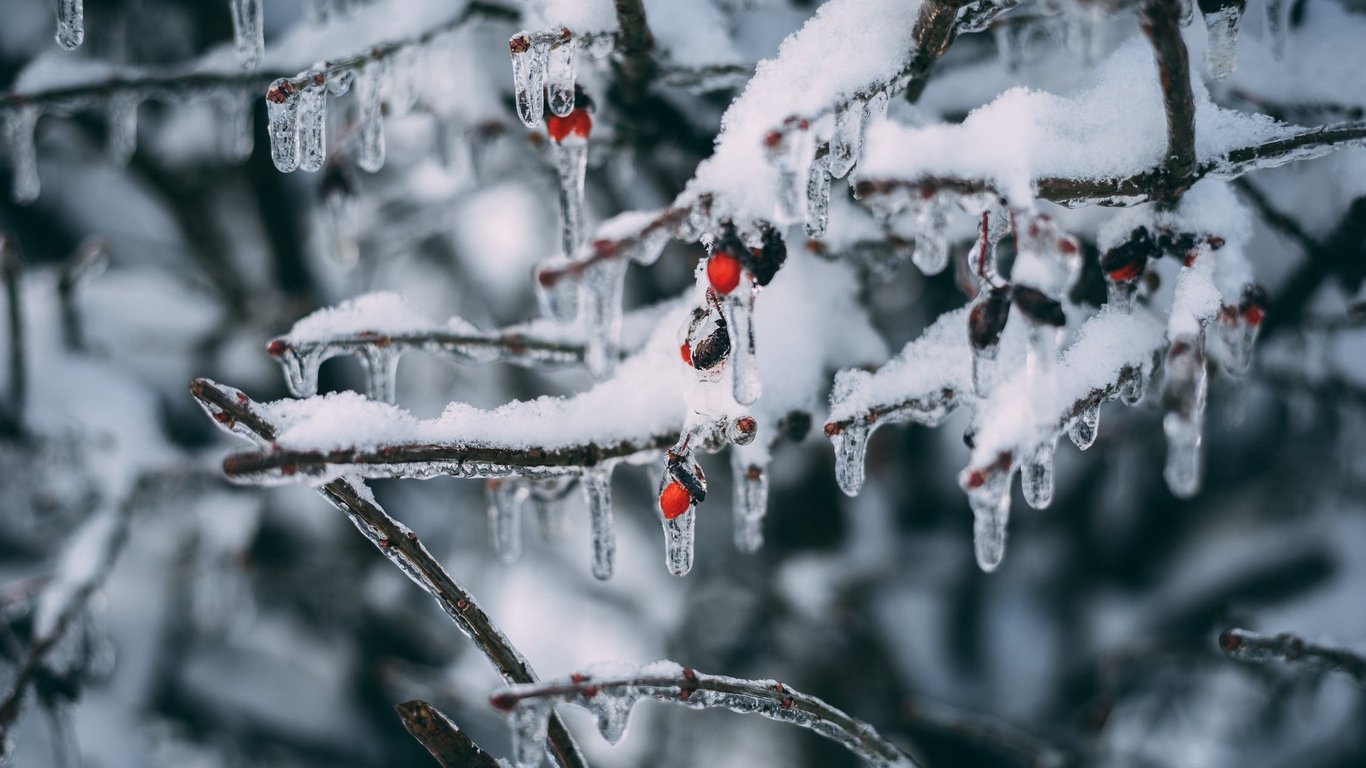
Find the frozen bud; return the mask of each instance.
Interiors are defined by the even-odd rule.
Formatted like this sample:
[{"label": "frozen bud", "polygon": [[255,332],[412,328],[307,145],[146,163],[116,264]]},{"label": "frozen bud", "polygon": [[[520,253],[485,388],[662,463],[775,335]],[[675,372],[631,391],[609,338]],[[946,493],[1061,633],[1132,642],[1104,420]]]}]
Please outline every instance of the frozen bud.
[{"label": "frozen bud", "polygon": [[787,255],[785,242],[781,235],[770,226],[764,225],[761,229],[762,242],[758,249],[745,249],[742,253],[741,258],[747,270],[753,275],[755,283],[759,286],[766,286],[776,274],[785,261]]},{"label": "frozen bud", "polygon": [[743,416],[732,421],[729,427],[727,437],[730,442],[737,445],[748,445],[753,441],[757,433],[757,421],[751,416]]},{"label": "frozen bud", "polygon": [[710,370],[724,362],[731,350],[728,330],[724,320],[717,317],[716,327],[712,332],[693,345],[689,357],[691,366],[700,370]]},{"label": "frozen bud", "polygon": [[1243,322],[1250,326],[1260,326],[1263,320],[1270,301],[1269,296],[1264,288],[1256,284],[1250,284],[1244,288],[1239,307],[1239,313]]},{"label": "frozen bud", "polygon": [[1035,323],[1060,327],[1066,324],[1066,318],[1060,302],[1048,296],[1038,289],[1027,286],[1016,285],[1011,290],[1013,301],[1026,316]]},{"label": "frozen bud", "polygon": [[812,424],[812,418],[809,412],[801,410],[792,410],[778,421],[778,432],[786,438],[794,442],[801,442],[810,431]]},{"label": "frozen bud", "polygon": [[667,473],[674,481],[678,482],[697,503],[705,501],[707,492],[705,476],[700,466],[692,458],[691,451],[681,454],[670,451],[666,461]]},{"label": "frozen bud", "polygon": [[1133,281],[1143,274],[1149,258],[1156,252],[1156,246],[1146,228],[1136,228],[1124,242],[1100,255],[1100,265],[1107,278],[1116,282],[1128,282]]},{"label": "frozen bud", "polygon": [[968,332],[970,341],[975,349],[984,349],[992,347],[999,343],[1001,334],[1008,320],[1010,307],[1010,291],[1005,288],[993,288],[984,299],[973,306],[969,314],[968,323]]}]

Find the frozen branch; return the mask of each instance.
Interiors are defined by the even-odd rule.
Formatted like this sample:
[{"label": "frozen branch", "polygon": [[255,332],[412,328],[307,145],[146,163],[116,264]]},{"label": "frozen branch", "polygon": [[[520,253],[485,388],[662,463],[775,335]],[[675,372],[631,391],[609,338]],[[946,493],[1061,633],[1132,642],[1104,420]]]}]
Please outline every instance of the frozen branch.
[{"label": "frozen branch", "polygon": [[483,750],[441,712],[425,701],[413,700],[396,705],[396,709],[406,729],[432,756],[444,768],[498,768],[499,763],[493,756]]},{"label": "frozen branch", "polygon": [[[913,33],[915,46],[905,71],[912,74],[905,86],[905,99],[913,103],[917,101],[928,83],[931,72],[937,61],[946,53],[954,38],[958,13],[962,7],[969,4],[971,0],[925,0],[921,5]],[[991,3],[993,9],[1001,7]]]},{"label": "frozen branch", "polygon": [[[318,487],[319,493],[346,514],[368,540],[434,599],[455,623],[475,644],[508,683],[533,683],[536,678],[530,666],[467,591],[458,584],[422,544],[415,533],[393,519],[380,507],[366,487],[346,478],[338,478]],[[252,401],[239,391],[224,387],[206,379],[194,379],[190,386],[191,394],[224,430],[259,443],[268,443],[278,436],[278,428],[265,419]],[[585,765],[576,745],[558,718],[551,718],[549,736],[556,758],[564,768]]]},{"label": "frozen branch", "polygon": [[642,0],[613,0],[618,25],[617,50],[621,55],[619,72],[622,78],[622,91],[626,94],[628,104],[638,100],[656,68],[652,55],[655,48],[654,38],[649,28]]},{"label": "frozen branch", "polygon": [[1313,643],[1295,634],[1285,633],[1274,635],[1261,634],[1242,629],[1232,628],[1221,633],[1218,639],[1220,650],[1228,657],[1237,660],[1258,663],[1284,662],[1297,663],[1347,674],[1359,684],[1366,686],[1366,656],[1352,650]]},{"label": "frozen branch", "polygon": [[[632,705],[643,696],[696,709],[721,708],[744,714],[751,713],[807,728],[838,743],[875,766],[911,768],[917,762],[872,727],[816,697],[795,690],[775,680],[750,680],[702,673],[663,661],[628,675],[599,677],[578,673],[565,680],[512,686],[491,695],[492,706],[507,713],[517,726],[533,718],[521,719],[520,712],[535,713],[538,707],[552,707],[557,703],[574,704],[598,713],[600,729],[611,742],[622,736]],[[515,732],[514,737],[521,744],[535,739],[539,734]]]},{"label": "frozen branch", "polygon": [[1189,56],[1181,32],[1181,4],[1179,0],[1145,0],[1140,11],[1141,28],[1152,45],[1157,62],[1166,116],[1168,144],[1163,169],[1166,199],[1174,199],[1193,183],[1196,164],[1195,137],[1195,104],[1190,78]]},{"label": "frozen branch", "polygon": [[27,398],[27,383],[28,379],[22,297],[22,264],[17,242],[12,236],[0,234],[0,278],[3,282],[7,313],[7,329],[9,337],[8,385],[7,400],[0,412],[0,434],[17,435],[23,431],[23,421]]}]

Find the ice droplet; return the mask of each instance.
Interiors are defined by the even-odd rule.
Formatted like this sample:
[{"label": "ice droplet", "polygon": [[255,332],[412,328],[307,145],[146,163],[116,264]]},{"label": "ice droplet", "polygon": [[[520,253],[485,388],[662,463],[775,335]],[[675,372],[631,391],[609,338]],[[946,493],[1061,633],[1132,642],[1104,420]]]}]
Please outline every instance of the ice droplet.
[{"label": "ice droplet", "polygon": [[382,59],[364,65],[356,78],[354,98],[359,102],[359,141],[356,160],[358,167],[373,174],[383,167],[386,153],[382,110],[381,91],[386,69]]},{"label": "ice droplet", "polygon": [[916,234],[915,247],[912,260],[925,275],[934,275],[940,273],[947,267],[949,260],[948,237],[948,224],[949,202],[944,195],[936,194],[930,197],[912,203],[911,208]]},{"label": "ice droplet", "polygon": [[230,0],[230,9],[233,26],[235,44],[239,60],[244,69],[255,69],[258,65],[264,49],[264,38],[262,18],[262,0]]},{"label": "ice droplet", "polygon": [[133,91],[116,91],[108,98],[107,144],[108,152],[112,161],[119,165],[127,165],[136,149],[138,110],[141,98]]},{"label": "ice droplet", "polygon": [[[617,745],[625,735],[631,711],[638,698],[639,694],[628,688],[614,691],[601,691],[589,700],[588,708],[596,715],[597,726],[601,735],[609,744]],[[691,518],[691,514],[683,516]]]},{"label": "ice droplet", "polygon": [[300,90],[297,98],[297,113],[299,158],[298,169],[309,172],[316,172],[322,168],[326,153],[326,89],[320,85],[310,85]]},{"label": "ice droplet", "polygon": [[832,182],[832,178],[829,165],[830,147],[829,143],[823,143],[817,148],[815,156],[808,170],[806,193],[806,207],[804,221],[805,234],[812,239],[824,236],[828,224],[829,206]]},{"label": "ice droplet", "polygon": [[[998,567],[1004,556],[1010,507],[1010,495],[1012,467],[1006,466],[984,470],[979,477],[976,472],[965,472],[961,482],[967,492],[974,517],[974,547],[977,563],[983,571],[990,573]],[[980,484],[972,487],[972,483],[980,480]]]},{"label": "ice droplet", "polygon": [[583,470],[581,481],[590,515],[591,533],[593,549],[592,573],[597,579],[604,580],[611,578],[614,568],[615,540],[611,494],[611,469],[596,467]]},{"label": "ice droplet", "polygon": [[522,547],[521,534],[521,509],[529,494],[528,490],[520,480],[507,478],[491,480],[486,485],[489,507],[488,511],[491,545],[501,561],[506,564],[514,563],[520,556]]},{"label": "ice droplet", "polygon": [[288,388],[293,396],[299,398],[310,397],[316,394],[318,382],[318,369],[321,363],[319,352],[311,350],[303,354],[290,346],[278,358],[283,370]]},{"label": "ice droplet", "polygon": [[542,764],[545,756],[545,745],[547,730],[552,710],[551,702],[540,700],[525,700],[518,703],[507,716],[512,734],[512,749],[513,761],[517,768],[533,768]]},{"label": "ice droplet", "polygon": [[41,188],[38,172],[35,143],[35,132],[39,111],[35,105],[23,105],[12,108],[2,115],[5,134],[5,141],[12,173],[12,199],[19,204],[30,204],[38,198]]},{"label": "ice droplet", "polygon": [[843,178],[853,167],[858,159],[861,148],[861,133],[863,128],[864,102],[862,98],[855,97],[837,106],[834,121],[834,129],[829,143],[828,168],[830,175],[835,178]]},{"label": "ice droplet", "polygon": [[1091,447],[1098,435],[1098,426],[1100,415],[1100,402],[1086,405],[1068,427],[1069,438],[1077,448],[1084,451]]},{"label": "ice droplet", "polygon": [[753,323],[753,316],[756,291],[749,276],[743,275],[740,284],[725,300],[727,326],[731,341],[731,363],[733,396],[740,405],[751,405],[761,397],[762,390],[757,361]]},{"label": "ice droplet", "polygon": [[[692,568],[694,557],[695,538],[696,504],[687,511],[671,519],[665,519],[661,513],[660,517],[665,536],[665,560],[668,571],[673,575],[679,577],[686,576]],[[671,482],[671,478],[665,473],[664,484]]]},{"label": "ice droplet", "polygon": [[372,344],[364,348],[364,352],[360,359],[366,371],[369,395],[371,399],[382,402],[391,403],[396,402],[396,378],[400,355],[394,347]]},{"label": "ice droplet", "polygon": [[543,116],[545,79],[550,43],[544,36],[520,31],[510,39],[509,45],[513,69],[516,105],[519,118],[528,128],[535,128],[541,124]]},{"label": "ice droplet", "polygon": [[562,252],[567,257],[572,256],[583,241],[583,206],[588,144],[586,140],[571,136],[560,142],[555,142],[554,151],[559,184],[558,186],[561,217]]},{"label": "ice droplet", "polygon": [[586,337],[585,362],[590,373],[599,380],[612,372],[619,356],[623,309],[622,304],[623,283],[626,269],[626,260],[619,258],[607,258],[591,262],[585,267],[580,285],[582,293],[580,300]]},{"label": "ice droplet", "polygon": [[251,157],[254,147],[253,108],[254,101],[249,92],[228,90],[223,92],[218,101],[220,112],[219,128],[220,132],[220,148],[224,158],[230,162],[241,162]]},{"label": "ice droplet", "polygon": [[740,451],[731,449],[731,461],[733,480],[733,516],[735,545],[740,552],[751,553],[758,551],[763,545],[763,523],[766,513],[768,490],[768,474],[764,466],[745,460]]},{"label": "ice droplet", "polygon": [[274,81],[267,94],[268,132],[270,137],[272,161],[279,171],[288,173],[297,169],[300,161],[299,150],[299,109],[298,96],[293,85],[285,77]]},{"label": "ice droplet", "polygon": [[1179,498],[1191,498],[1198,493],[1201,479],[1202,463],[1201,451],[1202,435],[1202,426],[1186,419],[1175,413],[1169,413],[1164,416],[1163,425],[1168,444],[1168,450],[1164,470],[1164,477],[1172,493]]},{"label": "ice droplet", "polygon": [[1035,509],[1044,509],[1051,505],[1054,493],[1054,457],[1056,446],[1056,436],[1039,442],[1030,453],[1022,468],[1021,477],[1023,495],[1029,506]]},{"label": "ice droplet", "polygon": [[83,0],[57,0],[57,26],[55,38],[59,46],[66,50],[74,50],[82,44],[85,32],[84,27]]},{"label": "ice droplet", "polygon": [[1286,52],[1289,39],[1290,21],[1294,3],[1289,0],[1264,0],[1263,6],[1265,17],[1265,32],[1272,57],[1278,61],[1283,60]]},{"label": "ice droplet", "polygon": [[551,45],[547,55],[546,76],[550,110],[554,114],[561,117],[566,116],[574,109],[575,93],[575,70],[574,66],[575,50],[578,44],[568,28],[561,30],[561,38]]},{"label": "ice droplet", "polygon": [[1167,411],[1162,422],[1169,446],[1163,475],[1172,493],[1179,498],[1190,498],[1198,492],[1201,478],[1201,446],[1208,382],[1207,368],[1203,352],[1203,336],[1192,338],[1177,338],[1169,349],[1164,369],[1165,374],[1162,391],[1163,406]]},{"label": "ice droplet", "polygon": [[856,416],[848,425],[832,436],[836,458],[835,466],[837,483],[845,494],[852,497],[859,493],[865,478],[865,457],[870,428],[864,420]]},{"label": "ice droplet", "polygon": [[1238,32],[1244,9],[1244,2],[1234,2],[1210,13],[1204,14],[1208,43],[1203,57],[1210,77],[1220,80],[1225,79],[1235,72],[1237,67],[1237,58],[1236,51]]}]

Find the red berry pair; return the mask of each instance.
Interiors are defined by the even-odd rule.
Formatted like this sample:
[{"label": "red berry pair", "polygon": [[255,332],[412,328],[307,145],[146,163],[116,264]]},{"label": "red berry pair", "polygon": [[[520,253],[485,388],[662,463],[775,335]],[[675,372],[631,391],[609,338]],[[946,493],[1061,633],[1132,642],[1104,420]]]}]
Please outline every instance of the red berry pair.
[{"label": "red berry pair", "polygon": [[575,109],[563,117],[551,114],[546,117],[547,132],[557,143],[562,142],[571,135],[587,140],[592,130],[592,118],[588,109],[580,107]]}]

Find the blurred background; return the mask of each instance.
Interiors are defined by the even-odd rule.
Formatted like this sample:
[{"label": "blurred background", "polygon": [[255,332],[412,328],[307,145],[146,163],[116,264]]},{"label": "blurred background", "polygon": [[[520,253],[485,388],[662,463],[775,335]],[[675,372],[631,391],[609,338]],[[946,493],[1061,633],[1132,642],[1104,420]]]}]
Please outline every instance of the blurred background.
[{"label": "blurred background", "polygon": [[[396,290],[433,319],[456,315],[487,329],[537,316],[531,267],[559,250],[557,182],[544,133],[522,127],[513,111],[508,35],[539,24],[541,9],[494,6],[392,75],[386,94],[387,161],[378,173],[358,173],[340,139],[322,172],[282,174],[271,164],[262,94],[274,77],[437,25],[464,3],[265,0],[266,54],[255,72],[235,67],[229,3],[191,0],[90,0],[79,50],[58,48],[51,0],[7,0],[0,21],[0,109],[11,117],[0,187],[14,182],[14,114],[37,103],[36,158],[42,193],[28,205],[0,195],[0,228],[13,246],[5,308],[22,323],[0,338],[6,397],[0,452],[0,690],[27,686],[22,702],[0,705],[9,758],[18,766],[434,766],[392,710],[412,697],[430,700],[494,754],[508,755],[508,729],[486,702],[499,677],[437,607],[308,487],[233,488],[218,467],[229,444],[185,392],[190,376],[209,376],[265,401],[289,396],[264,343],[307,313],[370,290]],[[547,679],[604,659],[641,663],[666,658],[715,674],[780,679],[867,721],[933,766],[1350,766],[1366,764],[1366,696],[1352,678],[1299,665],[1244,665],[1218,653],[1217,634],[1234,626],[1361,646],[1366,640],[1366,323],[1361,282],[1366,265],[1366,151],[1354,150],[1240,180],[1239,195],[1260,216],[1250,256],[1273,301],[1252,373],[1211,381],[1205,489],[1189,502],[1172,498],[1161,477],[1165,445],[1157,406],[1105,406],[1094,447],[1059,449],[1053,507],[1032,512],[1017,498],[1005,563],[989,576],[973,563],[970,508],[955,479],[967,460],[961,414],[939,428],[880,429],[868,449],[868,483],[857,499],[839,493],[819,412],[808,438],[776,448],[764,549],[746,556],[732,546],[726,457],[703,457],[715,498],[699,509],[697,563],[683,580],[664,570],[651,471],[616,472],[617,575],[606,583],[591,577],[587,518],[574,494],[565,531],[529,532],[520,562],[504,565],[490,549],[483,481],[376,482],[385,508],[416,531]],[[628,99],[608,58],[580,63],[579,80],[597,103],[587,182],[587,222],[668,203],[711,149],[723,112],[749,75],[819,4],[794,0],[646,2],[667,77]],[[1309,125],[1362,117],[1366,103],[1366,17],[1355,2],[1250,0],[1235,77],[1210,88],[1218,103]],[[893,105],[899,119],[955,121],[1015,83],[1060,90],[1138,27],[1131,8],[1061,2],[1023,4],[988,33],[958,39],[919,103]],[[582,710],[564,712],[593,766],[845,766],[858,760],[815,734],[752,717],[644,703],[620,746],[608,747]],[[399,368],[398,402],[424,418],[456,400],[482,406],[587,388],[586,372],[467,367],[409,354]],[[950,271],[930,279],[911,268],[864,271],[866,310],[893,350],[965,300]],[[673,243],[656,265],[627,272],[627,306],[641,306],[688,290],[702,249]],[[833,259],[874,227],[838,186],[823,252]],[[118,558],[84,608],[59,616],[80,568]],[[359,365],[348,357],[323,364],[322,390],[364,389]],[[1061,223],[1091,245],[1106,210],[1058,211]],[[31,96],[122,79],[145,85],[87,91],[58,105]],[[129,100],[136,96],[135,151],[120,150]],[[1104,299],[1092,258],[1077,298]],[[330,109],[331,135],[345,138],[345,96]],[[1197,62],[1205,39],[1197,17],[1186,38]],[[1285,25],[1280,59],[1264,17]],[[974,229],[963,221],[954,253],[965,253]]]}]

